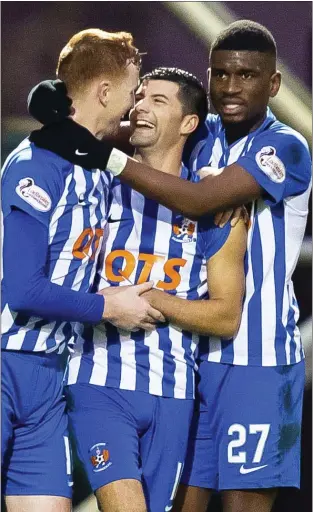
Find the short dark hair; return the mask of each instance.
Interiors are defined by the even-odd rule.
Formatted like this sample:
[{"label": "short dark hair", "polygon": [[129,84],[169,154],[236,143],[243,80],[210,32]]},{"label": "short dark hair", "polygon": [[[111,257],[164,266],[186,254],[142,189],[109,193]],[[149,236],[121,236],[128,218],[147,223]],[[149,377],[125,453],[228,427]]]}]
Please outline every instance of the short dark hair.
[{"label": "short dark hair", "polygon": [[153,80],[164,80],[176,83],[179,85],[178,97],[182,105],[184,115],[195,114],[199,117],[199,125],[201,125],[205,120],[208,114],[208,99],[206,89],[200,80],[194,75],[184,70],[173,67],[158,67],[143,76],[142,79]]},{"label": "short dark hair", "polygon": [[231,24],[224,30],[220,33],[212,44],[210,54],[211,55],[213,51],[221,50],[240,51],[256,51],[270,54],[276,57],[277,51],[275,39],[269,30],[261,24],[248,20],[239,20]]}]

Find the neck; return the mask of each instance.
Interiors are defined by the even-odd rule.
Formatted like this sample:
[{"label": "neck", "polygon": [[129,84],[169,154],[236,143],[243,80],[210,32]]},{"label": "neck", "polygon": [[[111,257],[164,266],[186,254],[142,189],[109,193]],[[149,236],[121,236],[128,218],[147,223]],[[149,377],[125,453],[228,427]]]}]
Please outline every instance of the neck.
[{"label": "neck", "polygon": [[103,130],[103,118],[101,123],[100,121],[95,113],[94,105],[89,102],[87,98],[83,100],[81,99],[76,99],[73,103],[74,108],[75,112],[73,116],[71,116],[74,121],[88,129],[96,138],[101,139],[105,134],[105,130]]},{"label": "neck", "polygon": [[182,148],[177,146],[170,148],[166,148],[166,150],[162,150],[154,148],[136,148],[134,158],[138,161],[150,166],[165,173],[174,175],[175,176],[180,176],[181,172],[182,154]]},{"label": "neck", "polygon": [[250,133],[257,129],[263,122],[266,116],[266,112],[262,113],[255,116],[255,117],[247,121],[244,121],[240,123],[222,123],[225,129],[226,139],[229,145],[236,141],[246,136]]}]

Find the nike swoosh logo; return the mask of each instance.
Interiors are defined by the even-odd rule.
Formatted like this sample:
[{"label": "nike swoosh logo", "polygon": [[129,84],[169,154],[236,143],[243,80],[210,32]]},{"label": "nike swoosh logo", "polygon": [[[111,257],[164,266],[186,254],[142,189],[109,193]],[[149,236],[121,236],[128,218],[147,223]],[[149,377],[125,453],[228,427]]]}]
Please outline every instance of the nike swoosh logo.
[{"label": "nike swoosh logo", "polygon": [[75,154],[79,156],[84,156],[89,154],[87,153],[85,153],[81,152],[77,149],[75,152]]},{"label": "nike swoosh logo", "polygon": [[243,464],[240,468],[240,474],[248,474],[259,470],[264,468],[268,466],[269,465],[264,465],[256,467],[250,468],[244,468]]},{"label": "nike swoosh logo", "polygon": [[112,218],[110,215],[107,220],[108,223],[123,222],[129,220],[133,220],[130,218]]}]

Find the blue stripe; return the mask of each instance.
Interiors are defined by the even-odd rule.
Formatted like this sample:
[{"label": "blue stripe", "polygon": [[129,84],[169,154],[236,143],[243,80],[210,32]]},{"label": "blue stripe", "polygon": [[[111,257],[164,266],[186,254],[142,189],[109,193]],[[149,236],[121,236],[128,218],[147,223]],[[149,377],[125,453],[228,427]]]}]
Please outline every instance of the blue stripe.
[{"label": "blue stripe", "polygon": [[83,381],[84,382],[89,382],[92,372],[93,366],[94,348],[93,339],[94,331],[92,326],[90,325],[84,327],[82,335],[84,341],[83,346],[83,352],[81,358],[79,370],[77,378],[77,382]]},{"label": "blue stripe", "polygon": [[284,203],[282,202],[271,208],[271,210],[274,232],[275,244],[274,273],[276,308],[276,321],[275,344],[276,360],[278,365],[282,364],[283,365],[287,364],[287,360],[285,348],[286,338],[286,330],[282,323],[283,299],[284,293],[286,270],[285,238],[285,212]]},{"label": "blue stripe", "polygon": [[[154,246],[157,227],[157,218],[159,206],[156,202],[145,198],[142,219],[142,226],[139,253],[154,254]],[[133,334],[133,338],[135,339],[135,355],[137,371],[137,385],[139,389],[149,391],[149,371],[150,367],[149,356],[149,348],[144,344],[145,332],[143,331],[139,331]],[[135,283],[138,283],[139,278],[145,263],[144,261],[139,261],[137,266],[135,278]],[[149,272],[148,279],[151,277]]]},{"label": "blue stripe", "polygon": [[[162,393],[167,396],[174,396],[175,378],[175,371],[176,367],[171,356],[172,342],[169,335],[169,331],[167,329],[166,336],[160,336],[160,349],[164,351],[163,368]],[[183,251],[183,244],[176,241],[171,235],[168,252],[168,260],[175,258],[181,258]],[[182,221],[182,216],[172,213],[171,221],[172,231],[173,235],[173,225],[180,225]],[[164,279],[164,283],[171,283],[171,278],[166,275]],[[177,289],[169,291],[172,296],[177,294]],[[174,267],[174,269],[179,273],[180,267]]]},{"label": "blue stripe", "polygon": [[[106,385],[120,387],[121,371],[120,340],[118,330],[112,325],[107,323],[107,333],[108,369]],[[131,189],[125,185],[121,185],[121,203],[123,208],[121,216],[121,219],[117,233],[113,243],[111,251],[125,248],[126,244],[134,225],[134,220],[131,208]],[[119,275],[118,271],[123,268],[123,258],[115,258],[112,265],[113,274]],[[112,286],[118,286],[117,282],[109,281]]]},{"label": "blue stripe", "polygon": [[[47,272],[50,279],[60,258],[60,255],[63,249],[65,244],[69,237],[71,229],[72,221],[72,205],[74,200],[73,194],[77,202],[77,196],[75,193],[75,181],[72,179],[70,182],[67,195],[66,196],[66,205],[64,209],[63,213],[59,219],[58,218],[55,234],[48,249],[47,260],[49,262],[49,266]],[[73,166],[70,170],[70,172],[73,172]]]},{"label": "blue stripe", "polygon": [[263,282],[263,257],[261,241],[258,221],[258,217],[256,215],[251,247],[251,261],[254,284],[255,290],[253,295],[250,300],[248,307],[248,365],[251,359],[259,365],[262,365],[262,320],[261,297],[261,290]]},{"label": "blue stripe", "polygon": [[[74,257],[71,261],[68,271],[67,275],[64,280],[63,285],[69,288],[72,288],[76,275],[78,271],[82,266],[82,261]],[[84,194],[86,203],[88,202],[88,198],[94,186],[92,178],[92,173],[85,171],[84,173],[84,177],[86,181],[86,189]],[[83,230],[91,225],[90,218],[90,214],[89,207],[87,206],[82,208],[83,216]],[[94,262],[90,259],[86,266],[85,274],[88,268],[89,277],[94,264]],[[75,189],[73,189],[73,200],[74,204],[78,204],[79,200],[77,193]],[[80,287],[80,291],[89,291],[89,282],[87,288],[84,289],[82,285]],[[81,244],[84,245],[84,240]],[[72,223],[73,221],[73,215],[72,217]],[[85,284],[86,287],[86,281]]]}]

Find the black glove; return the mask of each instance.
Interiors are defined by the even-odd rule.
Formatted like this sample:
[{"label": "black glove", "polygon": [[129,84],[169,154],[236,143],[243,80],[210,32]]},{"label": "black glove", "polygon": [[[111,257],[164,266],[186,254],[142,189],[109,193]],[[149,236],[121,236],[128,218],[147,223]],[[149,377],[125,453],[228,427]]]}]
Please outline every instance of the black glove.
[{"label": "black glove", "polygon": [[30,115],[44,125],[60,121],[75,112],[71,107],[72,101],[67,95],[65,83],[60,80],[47,80],[38,84],[30,91],[27,102],[28,111]]},{"label": "black glove", "polygon": [[44,148],[57,154],[65,159],[86,169],[100,169],[105,170],[113,147],[109,142],[100,141],[93,136],[89,130],[69,119],[64,119],[63,121],[45,126],[38,130],[32,131],[29,137],[30,141],[40,148]]}]

